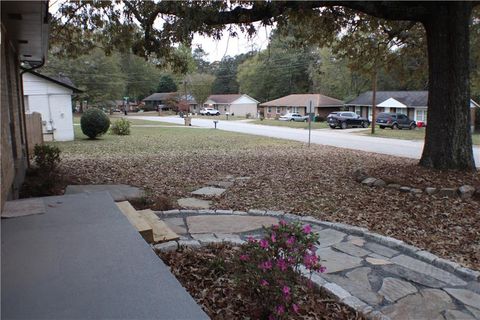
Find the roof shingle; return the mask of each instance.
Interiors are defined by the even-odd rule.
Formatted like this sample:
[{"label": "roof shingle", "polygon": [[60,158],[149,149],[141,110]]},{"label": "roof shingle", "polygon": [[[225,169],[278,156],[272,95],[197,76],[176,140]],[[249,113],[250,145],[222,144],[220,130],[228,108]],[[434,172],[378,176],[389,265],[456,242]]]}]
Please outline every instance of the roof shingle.
[{"label": "roof shingle", "polygon": [[342,106],[343,106],[343,101],[327,96],[320,94],[292,94],[287,96],[283,97],[260,104],[260,106],[281,106],[304,107],[308,107],[311,100],[312,102],[312,107]]}]

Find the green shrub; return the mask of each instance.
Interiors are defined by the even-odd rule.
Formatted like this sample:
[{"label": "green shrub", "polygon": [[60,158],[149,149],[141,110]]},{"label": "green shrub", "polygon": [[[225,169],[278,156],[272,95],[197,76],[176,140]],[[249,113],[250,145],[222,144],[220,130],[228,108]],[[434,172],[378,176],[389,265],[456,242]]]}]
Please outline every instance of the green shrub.
[{"label": "green shrub", "polygon": [[114,122],[111,127],[111,133],[117,135],[130,135],[130,125],[131,125],[130,121],[127,120],[123,118]]},{"label": "green shrub", "polygon": [[80,120],[82,132],[91,139],[95,139],[95,138],[104,134],[107,132],[110,126],[110,121],[108,117],[104,112],[100,110],[95,108],[91,108],[84,112]]},{"label": "green shrub", "polygon": [[58,147],[49,145],[40,145],[36,144],[34,148],[34,159],[35,163],[39,170],[46,173],[51,173],[55,171],[60,161],[60,150]]},{"label": "green shrub", "polygon": [[326,121],[326,118],[324,116],[316,115],[314,118],[314,122],[322,122]]}]

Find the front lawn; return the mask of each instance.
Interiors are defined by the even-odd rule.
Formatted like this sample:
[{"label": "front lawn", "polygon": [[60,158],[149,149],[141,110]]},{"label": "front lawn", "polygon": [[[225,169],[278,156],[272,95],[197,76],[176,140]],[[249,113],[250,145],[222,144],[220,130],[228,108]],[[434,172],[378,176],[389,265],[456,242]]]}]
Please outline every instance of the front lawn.
[{"label": "front lawn", "polygon": [[304,215],[311,215],[323,220],[347,223],[400,239],[441,256],[480,270],[480,259],[478,243],[478,231],[480,227],[478,216],[479,203],[475,200],[444,199],[439,197],[423,195],[419,197],[386,188],[368,188],[355,181],[352,176],[353,169],[360,167],[375,177],[389,177],[411,187],[458,187],[464,184],[480,187],[480,173],[444,172],[429,170],[417,166],[415,160],[312,144],[310,148],[303,143],[211,129],[176,127],[133,127],[131,136],[106,135],[97,140],[85,140],[78,125],[74,127],[78,138],[72,142],[55,142],[62,150],[61,174],[75,184],[99,184],[118,183],[135,185],[149,190],[149,195],[167,197],[176,208],[176,199],[191,196],[190,192],[205,185],[210,181],[225,181],[227,176],[251,178],[239,180],[220,197],[214,199],[212,208],[240,210],[256,209],[277,210]]},{"label": "front lawn", "polygon": [[[308,122],[285,121],[276,120],[272,119],[265,119],[263,120],[257,119],[250,122],[248,123],[261,125],[276,126],[282,127],[297,128],[308,129]],[[322,129],[329,128],[327,122],[312,122],[311,124],[311,128],[314,129]]]},{"label": "front lawn", "polygon": [[[410,140],[424,140],[425,134],[425,128],[417,128],[414,130],[405,130],[407,129],[399,130],[393,130],[388,128],[384,129],[381,129],[377,127],[373,136],[371,133],[371,129],[366,130],[362,131],[358,131],[357,134],[371,136],[399,139]],[[480,145],[480,133],[474,133],[472,136],[473,144]]]},{"label": "front lawn", "polygon": [[[194,115],[190,116],[193,118],[200,119],[205,119],[210,120],[208,119],[217,120],[227,120],[227,116],[225,115],[213,116],[205,115],[201,115],[197,114],[199,115]],[[229,115],[228,118],[229,122],[231,120],[245,120],[246,118],[247,117],[237,116],[233,116]]]},{"label": "front lawn", "polygon": [[[178,124],[163,122],[146,120],[131,118],[133,117],[128,117],[127,120],[133,125],[147,125],[168,126],[179,126]],[[115,114],[113,115],[109,115],[109,116],[111,123],[122,118],[125,118],[121,115],[119,114]],[[73,118],[73,123],[76,124],[80,124],[80,121],[81,115],[75,114]]]}]

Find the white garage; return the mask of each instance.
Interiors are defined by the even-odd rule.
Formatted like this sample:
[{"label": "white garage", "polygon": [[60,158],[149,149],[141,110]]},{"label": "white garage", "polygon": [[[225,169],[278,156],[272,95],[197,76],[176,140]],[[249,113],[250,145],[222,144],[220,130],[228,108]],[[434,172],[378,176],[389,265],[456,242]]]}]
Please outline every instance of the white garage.
[{"label": "white garage", "polygon": [[204,104],[205,107],[213,108],[220,111],[221,114],[225,114],[227,113],[232,114],[236,116],[240,116],[245,117],[248,113],[252,118],[257,116],[257,106],[259,102],[251,97],[245,94],[221,94],[219,95],[210,95],[207,100]]},{"label": "white garage", "polygon": [[23,73],[24,100],[25,104],[25,112],[28,114],[35,112],[41,113],[42,119],[42,124],[45,140],[66,141],[74,140],[72,101],[72,95],[82,91],[75,87],[69,78],[61,76],[59,77],[49,77],[33,71]]}]

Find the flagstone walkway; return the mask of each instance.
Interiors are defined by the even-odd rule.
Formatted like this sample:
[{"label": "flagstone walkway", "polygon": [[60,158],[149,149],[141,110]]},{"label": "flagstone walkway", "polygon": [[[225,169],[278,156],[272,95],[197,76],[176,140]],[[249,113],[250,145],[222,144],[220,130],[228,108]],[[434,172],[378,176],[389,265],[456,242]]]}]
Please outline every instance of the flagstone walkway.
[{"label": "flagstone walkway", "polygon": [[461,319],[480,319],[480,272],[471,270],[395,239],[371,233],[366,229],[338,223],[323,222],[311,217],[302,217],[281,212],[254,210],[247,212],[227,210],[171,210],[157,213],[172,229],[181,236],[180,240],[169,242],[154,246],[156,250],[176,250],[178,246],[199,247],[206,244],[225,241],[237,244],[243,244],[248,236],[261,237],[263,231],[262,227],[277,223],[281,219],[288,221],[296,220],[312,225],[313,230],[319,233],[320,243],[317,247],[317,252],[328,270],[323,274],[313,273],[312,279],[315,283],[337,297],[341,301],[362,312],[370,319],[442,319],[446,320]]}]

